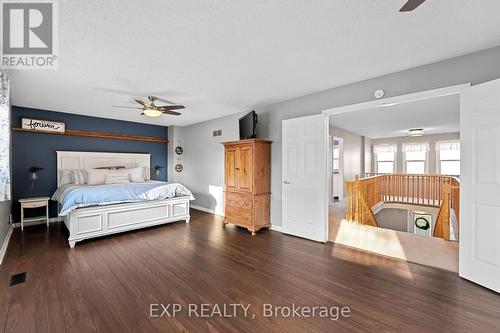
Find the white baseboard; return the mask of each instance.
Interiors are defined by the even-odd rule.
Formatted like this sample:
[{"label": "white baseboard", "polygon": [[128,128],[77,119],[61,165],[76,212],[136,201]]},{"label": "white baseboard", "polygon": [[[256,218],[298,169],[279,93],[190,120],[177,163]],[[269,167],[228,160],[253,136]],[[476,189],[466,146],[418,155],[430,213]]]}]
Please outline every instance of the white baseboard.
[{"label": "white baseboard", "polygon": [[195,205],[191,204],[190,203],[190,207],[194,209],[209,213],[214,214],[212,215],[224,216],[221,214],[219,214],[214,211],[215,210],[210,209]]},{"label": "white baseboard", "polygon": [[278,232],[282,232],[282,226],[273,225],[272,224],[270,229]]},{"label": "white baseboard", "polygon": [[[28,226],[44,224],[47,223],[43,220],[38,220],[40,221],[35,221],[25,222],[24,225],[25,227]],[[49,218],[49,223],[53,223],[62,221],[61,217],[57,217],[53,218]],[[21,222],[17,222],[12,224],[13,228],[17,228],[21,226]]]},{"label": "white baseboard", "polygon": [[[224,217],[224,215],[216,213],[215,212],[214,210],[199,206],[191,204],[190,207],[194,209],[209,213],[215,215]],[[271,230],[277,231],[278,232],[282,232],[282,226],[272,225],[271,226]]]},{"label": "white baseboard", "polygon": [[0,249],[0,265],[2,264],[4,256],[5,256],[10,239],[13,229],[12,227],[9,227],[9,229],[7,233],[1,248]]}]

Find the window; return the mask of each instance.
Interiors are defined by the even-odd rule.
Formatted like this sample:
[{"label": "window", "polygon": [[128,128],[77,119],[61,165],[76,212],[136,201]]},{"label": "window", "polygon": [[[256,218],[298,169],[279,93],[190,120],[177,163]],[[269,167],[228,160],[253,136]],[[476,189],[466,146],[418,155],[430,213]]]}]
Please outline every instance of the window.
[{"label": "window", "polygon": [[395,171],[396,158],[397,146],[395,145],[377,145],[373,147],[373,151],[375,156],[375,160],[376,172],[381,174],[388,173],[394,173]]},{"label": "window", "polygon": [[5,201],[10,200],[10,118],[9,95],[9,82],[7,76],[3,73],[0,72],[0,201]]},{"label": "window", "polygon": [[446,142],[440,142],[436,143],[436,149],[438,156],[437,161],[438,159],[439,174],[459,176],[460,174],[460,141],[448,141]]},{"label": "window", "polygon": [[340,149],[339,147],[335,147],[334,149],[333,147],[333,169],[334,173],[339,173],[340,167]]},{"label": "window", "polygon": [[405,161],[405,172],[409,174],[422,174],[426,173],[427,169],[427,157],[429,149],[428,143],[413,143],[409,144],[403,144],[403,148]]}]

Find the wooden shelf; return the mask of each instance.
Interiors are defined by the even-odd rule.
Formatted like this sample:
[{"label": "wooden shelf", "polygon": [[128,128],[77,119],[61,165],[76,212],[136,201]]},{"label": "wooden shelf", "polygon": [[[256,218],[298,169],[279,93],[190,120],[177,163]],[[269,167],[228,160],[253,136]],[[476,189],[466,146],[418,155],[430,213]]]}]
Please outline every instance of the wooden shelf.
[{"label": "wooden shelf", "polygon": [[157,137],[141,136],[131,135],[112,133],[108,133],[87,131],[71,130],[67,130],[63,133],[43,131],[34,131],[26,129],[20,128],[12,128],[12,131],[23,132],[38,133],[59,135],[63,135],[78,136],[111,139],[129,140],[140,141],[152,142],[163,143],[167,143],[169,142],[167,138]]}]

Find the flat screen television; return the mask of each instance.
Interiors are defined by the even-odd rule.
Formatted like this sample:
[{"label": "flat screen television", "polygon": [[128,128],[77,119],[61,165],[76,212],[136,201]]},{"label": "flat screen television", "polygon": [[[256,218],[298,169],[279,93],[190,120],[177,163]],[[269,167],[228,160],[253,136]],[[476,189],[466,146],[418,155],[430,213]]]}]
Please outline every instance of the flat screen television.
[{"label": "flat screen television", "polygon": [[247,139],[256,138],[256,126],[258,119],[257,115],[255,111],[252,111],[247,114],[239,119],[239,123],[240,137],[241,140]]}]

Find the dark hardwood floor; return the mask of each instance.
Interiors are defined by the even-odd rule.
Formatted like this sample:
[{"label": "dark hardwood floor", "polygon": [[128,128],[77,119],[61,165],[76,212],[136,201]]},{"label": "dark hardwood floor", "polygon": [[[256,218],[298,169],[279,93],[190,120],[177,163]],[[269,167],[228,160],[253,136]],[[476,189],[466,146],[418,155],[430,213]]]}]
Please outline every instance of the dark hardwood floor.
[{"label": "dark hardwood floor", "polygon": [[[190,225],[181,222],[79,243],[71,250],[67,243],[67,233],[62,223],[51,224],[49,232],[44,226],[27,227],[23,233],[17,228],[13,233],[4,263],[0,267],[0,332],[81,332],[96,331],[109,332],[200,331],[223,332],[354,332],[459,332],[500,332],[500,295],[464,280],[452,273],[362,252],[330,243],[325,245],[265,230],[252,237],[246,230],[231,226],[221,229],[220,218],[193,210]],[[333,320],[326,318],[304,318],[262,317],[263,303],[279,306],[348,306],[351,310],[350,317]],[[187,309],[189,303],[218,305],[235,303],[250,304],[250,316],[245,318],[241,310],[235,318],[205,318],[189,317]],[[151,303],[178,303],[184,308],[174,318],[149,316]],[[9,287],[10,275],[27,271],[27,282]]]}]

